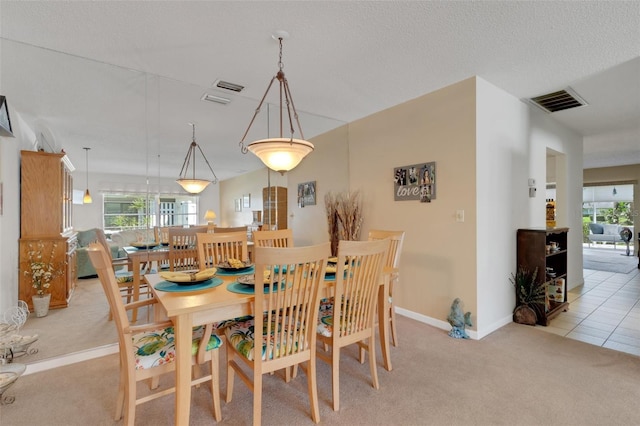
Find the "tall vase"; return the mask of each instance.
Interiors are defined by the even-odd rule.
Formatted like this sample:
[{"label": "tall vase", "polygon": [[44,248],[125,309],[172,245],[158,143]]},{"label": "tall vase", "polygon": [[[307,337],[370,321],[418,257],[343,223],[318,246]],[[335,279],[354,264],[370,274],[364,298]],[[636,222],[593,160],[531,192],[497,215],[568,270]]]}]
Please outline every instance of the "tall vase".
[{"label": "tall vase", "polygon": [[48,293],[41,296],[36,295],[32,296],[32,300],[36,316],[37,317],[45,317],[48,313],[51,295],[52,294]]}]

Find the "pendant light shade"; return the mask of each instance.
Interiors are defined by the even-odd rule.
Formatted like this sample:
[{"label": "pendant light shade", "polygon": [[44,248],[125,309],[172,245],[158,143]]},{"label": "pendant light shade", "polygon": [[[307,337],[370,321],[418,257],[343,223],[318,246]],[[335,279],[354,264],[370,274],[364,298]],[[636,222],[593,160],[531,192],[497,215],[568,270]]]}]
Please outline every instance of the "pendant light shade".
[{"label": "pendant light shade", "polygon": [[88,152],[91,148],[86,147],[82,148],[86,151],[86,189],[83,198],[83,204],[88,204],[92,203],[92,198],[90,194],[89,187],[89,175],[88,156]]},{"label": "pendant light shade", "polygon": [[273,138],[254,141],[248,145],[248,150],[260,158],[267,167],[271,169],[282,173],[291,170],[297,166],[307,154],[313,151],[314,147],[312,143],[299,139]]},{"label": "pendant light shade", "polygon": [[[281,173],[288,171],[296,167],[306,155],[313,151],[314,145],[310,142],[304,140],[298,116],[283,69],[282,54],[282,40],[288,36],[287,32],[280,31],[272,36],[279,41],[279,69],[277,73],[272,79],[267,88],[239,145],[243,153],[250,151],[258,157],[268,168]],[[245,146],[244,142],[250,129],[266,98],[275,80],[278,80],[280,92],[279,119],[280,125],[280,137],[257,140]],[[290,138],[283,137],[284,114],[285,109],[287,114],[290,133]],[[294,138],[294,119],[297,125],[301,138]]]},{"label": "pendant light shade", "polygon": [[[191,123],[193,133],[192,140],[181,170],[179,179],[175,181],[182,186],[184,190],[190,193],[197,194],[201,192],[211,183],[217,183],[218,179],[216,175],[203,152],[195,140],[195,124]],[[199,179],[196,178],[196,148],[199,151],[210,170],[214,178],[213,180]],[[192,167],[192,172],[191,176],[187,176],[190,164]]]}]

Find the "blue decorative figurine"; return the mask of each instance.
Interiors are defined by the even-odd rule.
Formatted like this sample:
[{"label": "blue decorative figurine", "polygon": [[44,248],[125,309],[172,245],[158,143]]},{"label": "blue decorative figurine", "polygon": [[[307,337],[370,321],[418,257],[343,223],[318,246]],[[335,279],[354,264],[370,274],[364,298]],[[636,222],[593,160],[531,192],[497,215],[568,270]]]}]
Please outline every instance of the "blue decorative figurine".
[{"label": "blue decorative figurine", "polygon": [[472,326],[471,316],[471,312],[463,313],[461,300],[457,297],[453,302],[451,306],[450,312],[447,318],[448,321],[452,327],[452,328],[448,334],[451,337],[461,339],[459,338],[469,339],[469,337],[466,333],[465,326]]}]

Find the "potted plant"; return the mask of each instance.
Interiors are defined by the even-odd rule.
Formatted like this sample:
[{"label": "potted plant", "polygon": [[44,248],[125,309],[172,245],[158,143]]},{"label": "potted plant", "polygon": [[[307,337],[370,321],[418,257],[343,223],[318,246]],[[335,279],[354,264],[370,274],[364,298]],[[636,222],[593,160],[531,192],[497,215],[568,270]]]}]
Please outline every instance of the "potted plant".
[{"label": "potted plant", "polygon": [[64,273],[64,269],[55,264],[54,260],[57,243],[54,242],[51,246],[51,250],[46,250],[46,245],[41,241],[28,244],[28,261],[27,268],[24,272],[25,275],[30,277],[32,286],[36,290],[36,294],[32,296],[32,300],[37,318],[47,316],[51,295],[49,289],[53,280]]},{"label": "potted plant", "polygon": [[514,310],[513,317],[514,322],[530,325],[535,325],[538,318],[538,314],[543,314],[540,309],[545,309],[546,295],[544,282],[537,282],[538,267],[532,272],[519,265],[516,275],[512,274],[510,280],[515,287],[518,303]]}]

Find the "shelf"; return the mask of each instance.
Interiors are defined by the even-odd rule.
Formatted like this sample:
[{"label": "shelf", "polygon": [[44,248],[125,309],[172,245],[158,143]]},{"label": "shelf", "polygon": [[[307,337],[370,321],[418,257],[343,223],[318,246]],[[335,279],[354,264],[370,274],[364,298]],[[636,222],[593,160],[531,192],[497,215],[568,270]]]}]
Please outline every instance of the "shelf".
[{"label": "shelf", "polygon": [[565,301],[565,302],[558,303],[550,300],[551,309],[546,313],[543,325],[548,326],[551,320],[564,311],[568,310],[569,303]]}]

